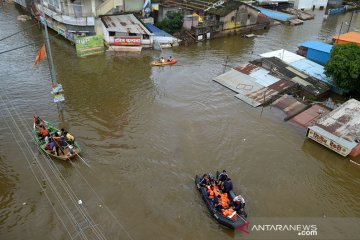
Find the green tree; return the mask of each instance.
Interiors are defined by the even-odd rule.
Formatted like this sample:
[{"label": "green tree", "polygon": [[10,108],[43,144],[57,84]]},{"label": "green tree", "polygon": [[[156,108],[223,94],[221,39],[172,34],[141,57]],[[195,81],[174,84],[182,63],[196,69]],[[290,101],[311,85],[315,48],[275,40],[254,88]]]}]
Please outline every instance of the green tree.
[{"label": "green tree", "polygon": [[347,90],[354,91],[360,94],[360,47],[355,44],[338,44],[332,49],[330,60],[326,63],[325,68],[325,74],[328,76],[333,78],[335,85],[342,89]]},{"label": "green tree", "polygon": [[159,22],[157,25],[159,28],[171,34],[180,30],[181,30],[183,23],[183,14],[179,12],[167,12],[166,16],[163,21]]}]

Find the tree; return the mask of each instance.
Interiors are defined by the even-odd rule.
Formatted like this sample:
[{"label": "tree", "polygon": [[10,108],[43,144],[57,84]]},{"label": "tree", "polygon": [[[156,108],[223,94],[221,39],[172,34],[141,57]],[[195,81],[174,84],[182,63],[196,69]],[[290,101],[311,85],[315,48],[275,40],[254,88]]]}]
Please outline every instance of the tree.
[{"label": "tree", "polygon": [[183,14],[179,12],[167,12],[165,19],[157,24],[158,27],[166,32],[171,33],[171,34],[180,30],[181,30],[183,23]]},{"label": "tree", "polygon": [[332,49],[330,60],[326,63],[325,68],[325,74],[328,76],[333,78],[333,81],[337,87],[346,90],[354,91],[360,94],[360,47],[355,44],[339,44],[334,46],[333,51]]}]

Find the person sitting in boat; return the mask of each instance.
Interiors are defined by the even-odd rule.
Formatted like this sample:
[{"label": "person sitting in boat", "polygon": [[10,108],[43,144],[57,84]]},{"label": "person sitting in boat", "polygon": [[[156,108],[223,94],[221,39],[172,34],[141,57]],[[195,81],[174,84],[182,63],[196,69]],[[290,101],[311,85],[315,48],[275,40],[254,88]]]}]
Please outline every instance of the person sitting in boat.
[{"label": "person sitting in boat", "polygon": [[229,209],[224,209],[222,210],[222,214],[226,217],[230,219],[234,219],[238,218],[237,212],[232,208],[227,208]]},{"label": "person sitting in boat", "polygon": [[39,138],[40,140],[45,139],[45,137],[49,135],[49,133],[48,129],[44,126],[43,125],[40,131],[40,137]]},{"label": "person sitting in boat", "polygon": [[162,56],[160,59],[161,64],[162,63],[166,62],[165,61],[165,60]]},{"label": "person sitting in boat", "polygon": [[216,210],[220,211],[223,207],[221,204],[221,195],[216,196],[216,194],[212,200],[212,202],[213,204],[216,209]]},{"label": "person sitting in boat", "polygon": [[75,139],[71,134],[66,131],[64,133],[65,139],[68,144],[73,145],[75,140]]},{"label": "person sitting in boat", "polygon": [[235,197],[234,196],[233,202],[232,204],[236,212],[238,212],[240,214],[244,212],[245,202],[244,198],[240,195],[239,195]]},{"label": "person sitting in boat", "polygon": [[51,153],[54,153],[55,151],[55,142],[51,137],[47,140],[50,141],[45,145],[45,149],[48,150],[50,150]]},{"label": "person sitting in boat", "polygon": [[230,178],[227,178],[223,183],[222,188],[222,192],[227,193],[233,190],[233,186],[232,182]]},{"label": "person sitting in boat", "polygon": [[172,62],[173,60],[172,56],[169,56],[168,60],[166,61],[168,62]]},{"label": "person sitting in boat", "polygon": [[201,185],[199,186],[205,187],[210,185],[210,180],[208,174],[204,174],[202,178],[199,183]]},{"label": "person sitting in boat", "polygon": [[40,131],[44,125],[46,128],[46,125],[43,120],[39,117],[38,116],[34,116],[35,128],[37,131]]},{"label": "person sitting in boat", "polygon": [[226,209],[227,208],[229,208],[230,201],[228,197],[228,194],[226,193],[220,194],[221,197],[219,199],[220,203],[222,206],[222,207]]},{"label": "person sitting in boat", "polygon": [[207,191],[208,197],[210,200],[214,199],[215,195],[215,192],[213,184],[212,186],[211,184]]},{"label": "person sitting in boat", "polygon": [[218,185],[221,189],[223,183],[228,177],[227,172],[226,174],[226,170],[223,170],[223,172],[219,174],[217,181]]}]

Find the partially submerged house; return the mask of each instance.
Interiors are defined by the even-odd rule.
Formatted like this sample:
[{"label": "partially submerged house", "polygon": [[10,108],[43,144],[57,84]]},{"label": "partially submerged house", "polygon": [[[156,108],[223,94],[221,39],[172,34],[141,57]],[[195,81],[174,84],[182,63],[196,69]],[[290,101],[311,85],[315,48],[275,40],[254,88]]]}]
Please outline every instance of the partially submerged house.
[{"label": "partially submerged house", "polygon": [[195,39],[200,40],[212,38],[231,34],[235,34],[238,32],[248,32],[254,30],[269,28],[272,20],[263,14],[254,7],[243,2],[237,1],[202,1],[198,0],[190,1],[175,1],[167,0],[160,4],[158,20],[161,21],[165,17],[167,12],[172,11],[180,11],[185,14],[183,27],[191,31]]},{"label": "partially submerged house", "polygon": [[327,85],[331,86],[331,90],[341,95],[344,91],[336,87],[330,78],[325,75],[323,66],[301,56],[291,52],[282,49],[280,50],[274,51],[262,54],[259,55],[265,58],[274,57],[279,59],[285,63],[289,65],[299,72],[310,76],[314,79],[322,82]]},{"label": "partially submerged house", "polygon": [[309,97],[317,98],[325,96],[329,93],[330,87],[326,84],[310,76],[305,73],[298,70],[292,66],[291,66],[279,58],[275,57],[265,57],[252,61],[251,63],[262,67],[270,71],[274,74],[280,76],[284,79],[291,81],[294,83],[302,90],[300,95],[303,95]]},{"label": "partially submerged house", "polygon": [[308,59],[322,65],[325,65],[328,60],[329,62],[330,56],[330,54],[333,47],[333,45],[332,45],[317,41],[306,41],[298,44],[299,48],[299,49],[296,53],[307,58]]},{"label": "partially submerged house", "polygon": [[307,133],[307,137],[321,144],[330,149],[343,156],[349,155],[355,157],[360,155],[360,102],[354,99],[351,99],[346,102],[328,114],[327,114],[322,117],[312,126],[308,127]]},{"label": "partially submerged house", "polygon": [[282,93],[287,90],[293,87],[295,84],[290,81],[277,77],[273,75],[267,70],[252,64],[248,64],[246,65],[237,67],[217,77],[213,80],[220,84],[232,90],[237,93],[235,97],[245,102],[254,107],[260,106],[268,103],[277,97]]},{"label": "partially submerged house", "polygon": [[154,34],[150,31],[144,23],[133,14],[122,14],[120,15],[109,15],[101,16],[102,30],[105,42],[109,46],[109,50],[120,51],[141,51],[142,47],[149,48],[153,46],[153,38]]}]

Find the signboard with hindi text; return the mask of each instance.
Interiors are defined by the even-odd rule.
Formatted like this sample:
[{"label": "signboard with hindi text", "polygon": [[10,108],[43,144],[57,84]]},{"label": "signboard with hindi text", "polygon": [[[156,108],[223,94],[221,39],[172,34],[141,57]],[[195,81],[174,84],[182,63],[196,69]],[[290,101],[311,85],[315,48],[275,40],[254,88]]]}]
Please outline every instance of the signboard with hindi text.
[{"label": "signboard with hindi text", "polygon": [[140,37],[114,37],[114,45],[121,46],[139,46],[141,45],[141,41]]},{"label": "signboard with hindi text", "polygon": [[351,151],[353,149],[350,149],[324,136],[320,134],[309,128],[308,130],[307,137],[321,144],[334,151],[343,156],[347,156]]},{"label": "signboard with hindi text", "polygon": [[103,37],[102,35],[94,35],[96,36],[79,37],[75,37],[76,51],[78,56],[84,56],[96,54],[104,52],[104,48]]}]

